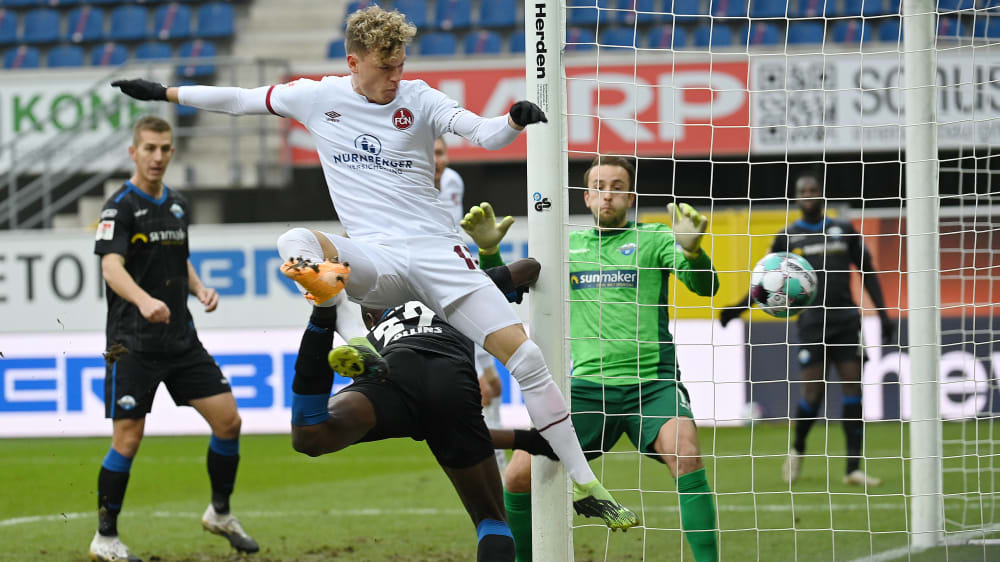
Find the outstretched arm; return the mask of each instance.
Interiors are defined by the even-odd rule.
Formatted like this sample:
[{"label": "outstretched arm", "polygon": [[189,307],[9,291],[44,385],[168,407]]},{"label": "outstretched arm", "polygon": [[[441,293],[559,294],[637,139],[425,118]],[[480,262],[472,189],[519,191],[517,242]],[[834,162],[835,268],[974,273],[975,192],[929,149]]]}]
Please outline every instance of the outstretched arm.
[{"label": "outstretched arm", "polygon": [[112,82],[111,86],[120,88],[123,93],[138,100],[149,101],[165,101],[190,106],[209,111],[237,115],[254,115],[269,114],[301,120],[308,115],[316,96],[318,82],[302,79],[289,83],[248,89],[236,87],[192,86],[168,87],[158,83],[142,79],[131,79]]},{"label": "outstretched arm", "polygon": [[[701,247],[701,241],[707,229],[708,219],[691,206],[685,203],[678,205],[672,203],[666,206],[670,215],[675,245],[668,249],[665,265],[674,267],[678,279],[691,291],[701,296],[711,296],[716,294],[719,288],[719,280],[708,255]],[[679,247],[680,253],[674,249]]]},{"label": "outstretched arm", "polygon": [[448,120],[447,130],[465,138],[478,145],[489,150],[495,150],[505,147],[516,139],[518,135],[527,125],[540,122],[548,122],[543,111],[536,105],[527,101],[519,101],[511,106],[508,114],[492,118],[485,118],[467,110],[461,110],[451,116]]}]

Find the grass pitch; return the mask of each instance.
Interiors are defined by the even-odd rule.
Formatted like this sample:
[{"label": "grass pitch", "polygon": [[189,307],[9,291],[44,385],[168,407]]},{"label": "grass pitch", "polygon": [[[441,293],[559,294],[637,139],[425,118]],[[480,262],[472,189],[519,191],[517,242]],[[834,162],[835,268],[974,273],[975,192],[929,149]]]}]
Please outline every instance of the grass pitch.
[{"label": "grass pitch", "polygon": [[[439,561],[475,559],[475,531],[451,486],[422,442],[398,440],[356,446],[315,460],[292,452],[287,435],[245,436],[241,439],[241,466],[232,508],[263,549],[250,560]],[[867,423],[867,471],[884,479],[883,486],[867,491],[843,485],[843,434],[838,424],[815,426],[801,479],[791,488],[781,481],[781,466],[790,435],[786,424],[700,430],[701,442],[711,484],[718,497],[722,560],[856,560],[874,556],[882,560],[1000,560],[1000,551],[991,546],[951,546],[920,554],[907,551],[907,476],[903,460],[910,440],[904,425],[888,423]],[[0,439],[0,465],[4,492],[0,496],[0,542],[5,560],[84,560],[96,525],[96,479],[109,439]],[[205,459],[206,437],[152,437],[145,439],[133,468],[119,528],[127,545],[145,560],[239,560],[225,540],[201,530],[199,517],[210,499]],[[663,464],[640,457],[624,443],[592,464],[609,489],[640,514],[643,526],[625,533],[611,533],[587,519],[575,518],[574,542],[577,560],[693,560],[678,530],[680,520],[673,479]],[[945,423],[945,506],[949,532],[999,524],[995,452],[988,423]]]}]

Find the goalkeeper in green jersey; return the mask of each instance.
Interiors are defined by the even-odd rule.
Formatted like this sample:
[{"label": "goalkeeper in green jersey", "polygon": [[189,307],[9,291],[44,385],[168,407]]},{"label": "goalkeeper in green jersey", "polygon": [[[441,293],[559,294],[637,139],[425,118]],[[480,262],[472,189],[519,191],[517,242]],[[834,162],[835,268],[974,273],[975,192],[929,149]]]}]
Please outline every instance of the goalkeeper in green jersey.
[{"label": "goalkeeper in green jersey", "polygon": [[[584,175],[584,198],[595,219],[595,228],[569,234],[570,304],[572,348],[571,411],[578,438],[589,460],[611,449],[624,432],[641,452],[667,465],[677,480],[683,531],[697,562],[718,560],[715,503],[701,458],[699,442],[687,391],[680,380],[672,337],[668,328],[668,276],[673,275],[699,296],[712,296],[720,286],[709,257],[699,245],[707,226],[707,219],[687,204],[667,205],[674,226],[629,222],[626,211],[635,204],[634,167],[629,159],[603,156],[596,158]],[[505,503],[520,562],[531,560],[530,455],[515,453],[505,473]],[[460,224],[478,245],[481,268],[502,265],[498,245],[514,219],[508,217],[498,223],[488,202],[471,209]]]}]

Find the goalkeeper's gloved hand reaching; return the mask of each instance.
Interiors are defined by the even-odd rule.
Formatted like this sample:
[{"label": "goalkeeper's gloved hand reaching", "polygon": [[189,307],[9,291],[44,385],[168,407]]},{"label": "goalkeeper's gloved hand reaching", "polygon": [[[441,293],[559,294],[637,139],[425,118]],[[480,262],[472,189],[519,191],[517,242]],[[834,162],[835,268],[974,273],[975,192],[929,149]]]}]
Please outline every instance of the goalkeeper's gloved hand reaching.
[{"label": "goalkeeper's gloved hand reaching", "polygon": [[514,218],[508,215],[501,221],[497,223],[494,211],[490,203],[484,202],[479,205],[472,207],[459,224],[473,240],[483,254],[495,254],[499,249],[499,244],[511,226],[514,222]]},{"label": "goalkeeper's gloved hand reaching", "polygon": [[127,80],[118,80],[111,83],[112,87],[120,88],[123,93],[138,100],[149,101],[167,101],[167,89],[164,85],[144,79],[131,79]]},{"label": "goalkeeper's gloved hand reaching", "polygon": [[678,205],[671,203],[667,205],[667,210],[671,218],[671,225],[676,243],[681,246],[683,254],[689,259],[697,258],[702,252],[700,243],[707,229],[708,219],[697,211],[690,205],[685,203]]},{"label": "goalkeeper's gloved hand reaching", "polygon": [[533,103],[528,101],[523,100],[517,102],[512,105],[509,111],[509,117],[518,127],[523,128],[527,125],[540,122],[547,123],[547,119],[540,107]]}]

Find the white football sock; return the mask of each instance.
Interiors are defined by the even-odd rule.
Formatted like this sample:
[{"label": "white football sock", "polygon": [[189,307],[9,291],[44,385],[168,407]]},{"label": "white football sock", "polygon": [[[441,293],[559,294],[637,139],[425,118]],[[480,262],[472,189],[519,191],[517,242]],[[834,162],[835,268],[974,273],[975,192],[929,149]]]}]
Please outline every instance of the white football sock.
[{"label": "white football sock", "polygon": [[[283,262],[300,257],[318,263],[325,259],[323,250],[318,240],[311,230],[297,226],[287,231],[278,238],[277,243],[279,254]],[[323,307],[334,306],[338,304],[337,299],[329,299],[322,303],[314,303],[314,306]],[[302,293],[306,292],[302,286],[296,283]],[[340,310],[338,310],[338,329],[340,322]],[[360,318],[360,307],[357,312]],[[344,302],[347,302],[345,297]]]},{"label": "white football sock", "polygon": [[566,468],[573,481],[579,484],[586,484],[596,479],[583,453],[563,397],[545,364],[542,352],[534,342],[527,340],[515,352],[505,365],[520,386],[522,395],[531,420],[542,435],[546,439]]}]

